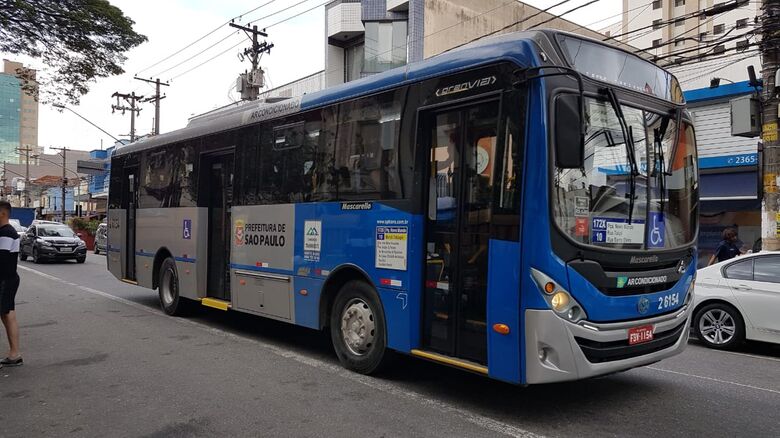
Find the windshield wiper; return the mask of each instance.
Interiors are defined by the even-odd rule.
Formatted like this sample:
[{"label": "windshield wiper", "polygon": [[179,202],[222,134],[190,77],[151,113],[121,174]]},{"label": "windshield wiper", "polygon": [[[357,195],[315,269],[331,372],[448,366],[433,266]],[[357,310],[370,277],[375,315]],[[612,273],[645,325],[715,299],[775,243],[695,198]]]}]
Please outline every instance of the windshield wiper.
[{"label": "windshield wiper", "polygon": [[629,202],[628,223],[631,224],[636,196],[636,178],[639,174],[636,158],[632,127],[628,125],[619,103],[616,95],[613,89],[608,87],[603,90],[607,96],[614,111],[618,119],[624,139],[624,143],[626,148],[627,159],[629,160],[630,171],[629,172],[629,192],[627,195]]},{"label": "windshield wiper", "polygon": [[654,129],[654,163],[653,176],[657,178],[660,194],[660,211],[665,212],[666,180],[666,176],[669,175],[666,168],[665,157],[663,146],[663,139],[667,132],[671,116],[668,116],[663,118],[659,128]]}]

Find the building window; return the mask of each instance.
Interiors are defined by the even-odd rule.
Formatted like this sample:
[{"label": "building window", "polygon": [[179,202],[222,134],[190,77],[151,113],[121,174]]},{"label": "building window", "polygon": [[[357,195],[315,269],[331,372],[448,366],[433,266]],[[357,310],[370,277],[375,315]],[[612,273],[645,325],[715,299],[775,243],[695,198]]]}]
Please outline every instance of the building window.
[{"label": "building window", "polygon": [[685,40],[683,39],[676,39],[674,43],[675,47],[683,46],[685,44]]},{"label": "building window", "polygon": [[405,65],[407,60],[407,21],[397,21],[393,22],[365,22],[364,73],[377,73],[401,66]]},{"label": "building window", "polygon": [[713,54],[720,54],[725,53],[726,49],[725,50],[725,45],[721,44],[719,44],[713,48]]},{"label": "building window", "polygon": [[660,9],[662,6],[662,0],[654,0],[652,4],[652,9],[655,10]]},{"label": "building window", "polygon": [[675,21],[675,27],[679,27],[684,26],[685,22],[685,21],[684,17],[683,19],[679,19]]},{"label": "building window", "polygon": [[652,44],[653,48],[655,48],[660,47],[662,43],[662,39],[655,39],[657,40],[653,40]]},{"label": "building window", "polygon": [[653,28],[654,30],[661,29],[662,27],[662,19],[655,19],[657,20],[653,20],[652,25],[653,23]]},{"label": "building window", "polygon": [[736,47],[737,51],[742,52],[743,52],[749,48],[750,44],[748,41],[737,41],[736,43]]},{"label": "building window", "polygon": [[714,26],[713,31],[714,34],[721,34],[725,32],[725,24],[719,24]]},{"label": "building window", "polygon": [[344,62],[345,82],[347,82],[361,78],[361,73],[363,69],[364,55],[364,45],[362,42],[352,46],[344,48]]},{"label": "building window", "polygon": [[706,32],[701,32],[699,36],[699,41],[701,42],[705,41],[705,40],[708,35],[708,33]]},{"label": "building window", "polygon": [[675,6],[677,7],[686,5],[685,4],[685,0],[675,0]]},{"label": "building window", "polygon": [[746,18],[738,20],[737,20],[736,24],[736,28],[738,29],[742,29],[747,27],[748,25],[748,19]]}]

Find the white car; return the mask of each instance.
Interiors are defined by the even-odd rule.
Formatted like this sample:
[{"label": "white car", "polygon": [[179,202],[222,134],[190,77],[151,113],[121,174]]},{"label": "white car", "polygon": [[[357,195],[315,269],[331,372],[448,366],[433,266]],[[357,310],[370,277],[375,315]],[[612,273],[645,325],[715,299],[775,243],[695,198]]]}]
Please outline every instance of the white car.
[{"label": "white car", "polygon": [[706,345],[712,348],[723,349],[733,348],[746,339],[780,344],[780,256],[780,252],[763,251],[737,257],[699,270],[695,286],[693,328],[699,339]]}]

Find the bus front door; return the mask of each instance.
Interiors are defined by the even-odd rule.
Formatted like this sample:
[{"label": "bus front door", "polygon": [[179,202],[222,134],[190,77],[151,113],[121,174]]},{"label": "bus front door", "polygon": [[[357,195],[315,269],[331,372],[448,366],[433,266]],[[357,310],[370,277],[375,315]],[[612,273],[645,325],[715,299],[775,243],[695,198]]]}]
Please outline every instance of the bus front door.
[{"label": "bus front door", "polygon": [[487,364],[487,333],[486,329],[488,258],[492,204],[494,158],[496,154],[499,101],[484,103],[424,114],[423,137],[430,147],[428,207],[427,211],[423,341],[425,348],[438,353],[482,364]]},{"label": "bus front door", "polygon": [[124,269],[123,278],[132,281],[136,281],[136,213],[138,206],[138,167],[131,167],[125,168],[124,193],[125,215],[125,243],[122,247],[123,269]]},{"label": "bus front door", "polygon": [[226,301],[230,301],[230,250],[231,210],[233,191],[233,164],[234,160],[232,152],[216,155],[211,155],[204,158],[207,178],[207,186],[209,230],[208,253],[207,292],[208,296]]}]

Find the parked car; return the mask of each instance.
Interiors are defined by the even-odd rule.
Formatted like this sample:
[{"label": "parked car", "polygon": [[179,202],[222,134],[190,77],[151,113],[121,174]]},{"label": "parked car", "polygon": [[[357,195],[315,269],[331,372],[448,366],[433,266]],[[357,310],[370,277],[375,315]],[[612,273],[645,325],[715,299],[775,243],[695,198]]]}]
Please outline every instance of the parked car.
[{"label": "parked car", "polygon": [[9,222],[15,229],[20,235],[26,232],[26,228],[25,227],[21,225],[20,221],[17,219],[10,219]]},{"label": "parked car", "polygon": [[100,223],[95,233],[94,252],[96,254],[104,253],[107,249],[107,223]]},{"label": "parked car", "polygon": [[693,328],[699,339],[708,347],[720,349],[728,349],[738,346],[744,339],[775,343],[780,343],[780,319],[777,314],[780,307],[780,253],[763,251],[738,257],[698,270],[695,288]]},{"label": "parked car", "polygon": [[33,223],[27,231],[21,238],[19,256],[23,262],[30,256],[36,264],[46,259],[55,260],[75,259],[79,263],[84,263],[86,256],[86,246],[79,236],[68,227],[60,223],[51,223],[43,221],[39,221]]}]

